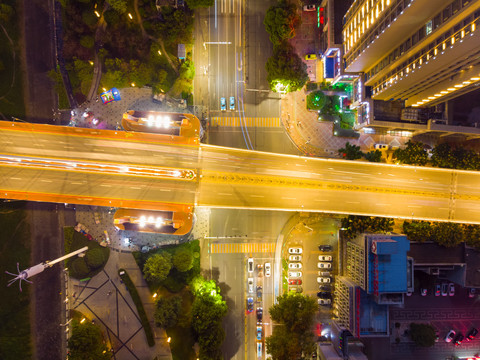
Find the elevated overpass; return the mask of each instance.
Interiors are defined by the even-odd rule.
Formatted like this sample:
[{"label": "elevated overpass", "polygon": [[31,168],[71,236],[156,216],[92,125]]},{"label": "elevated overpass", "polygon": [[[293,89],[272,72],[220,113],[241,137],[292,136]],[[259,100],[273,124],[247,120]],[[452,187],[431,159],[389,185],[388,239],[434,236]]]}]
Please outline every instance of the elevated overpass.
[{"label": "elevated overpass", "polygon": [[2,198],[52,202],[61,202],[151,210],[161,210],[165,204],[210,207],[339,213],[471,223],[480,223],[480,173],[475,172],[302,157],[259,152],[205,145],[188,144],[168,135],[64,127],[24,123],[0,122],[0,193]]}]

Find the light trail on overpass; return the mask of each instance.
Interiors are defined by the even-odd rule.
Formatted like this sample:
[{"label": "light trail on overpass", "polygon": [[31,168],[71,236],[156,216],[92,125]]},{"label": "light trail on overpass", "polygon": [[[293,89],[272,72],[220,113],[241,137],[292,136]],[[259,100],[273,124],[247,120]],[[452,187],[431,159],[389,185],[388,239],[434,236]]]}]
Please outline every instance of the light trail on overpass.
[{"label": "light trail on overpass", "polygon": [[[127,133],[119,131],[84,129],[35,124],[0,122],[0,190],[3,198],[53,202],[61,202],[151,210],[157,210],[166,204],[179,204],[225,208],[320,212],[343,214],[351,214],[470,223],[480,223],[480,176],[479,172],[406,166],[293,156],[204,145],[185,144],[157,134]],[[190,174],[188,178],[178,174]]]}]

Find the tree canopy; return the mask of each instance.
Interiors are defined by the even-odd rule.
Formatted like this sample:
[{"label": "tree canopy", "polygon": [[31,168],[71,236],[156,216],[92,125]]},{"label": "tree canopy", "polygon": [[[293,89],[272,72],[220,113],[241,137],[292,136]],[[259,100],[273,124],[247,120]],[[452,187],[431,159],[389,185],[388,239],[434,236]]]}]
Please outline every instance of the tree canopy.
[{"label": "tree canopy", "polygon": [[418,165],[423,166],[427,164],[428,159],[428,155],[422,143],[409,140],[405,145],[406,145],[404,149],[396,149],[394,153],[394,157],[400,162],[405,164]]},{"label": "tree canopy", "polygon": [[145,278],[149,281],[156,282],[160,282],[166,279],[172,267],[171,255],[166,252],[154,255],[149,257],[145,263],[143,270],[144,270]]},{"label": "tree canopy", "polygon": [[179,296],[173,296],[167,298],[161,297],[157,300],[154,318],[156,325],[165,328],[170,328],[174,326],[178,323],[178,319],[182,304],[182,298]]},{"label": "tree canopy", "polygon": [[370,162],[381,162],[382,154],[382,152],[381,151],[377,149],[366,153],[364,155],[365,159],[369,161]]},{"label": "tree canopy", "polygon": [[375,217],[363,216],[349,215],[348,217],[342,218],[341,223],[342,228],[346,237],[349,238],[354,238],[356,235],[367,232],[368,233],[387,233],[393,231],[394,220],[391,218]]},{"label": "tree canopy", "polygon": [[284,42],[274,48],[273,55],[268,59],[266,64],[267,76],[267,80],[272,91],[286,93],[296,91],[302,88],[308,79],[307,69],[306,65],[295,52],[293,47],[287,42]]},{"label": "tree canopy", "polygon": [[185,1],[190,9],[193,9],[201,7],[209,7],[214,5],[214,0],[185,0]]},{"label": "tree canopy", "polygon": [[290,3],[286,1],[281,1],[270,7],[267,11],[263,22],[266,30],[270,36],[270,40],[275,47],[285,40],[293,38],[295,35],[295,29],[300,23],[300,18],[296,11],[296,6],[294,3]]},{"label": "tree canopy", "polygon": [[88,321],[81,324],[78,320],[72,320],[72,334],[68,341],[68,344],[70,352],[69,359],[76,360],[105,360],[110,359],[111,354],[103,343],[103,336],[99,327]]},{"label": "tree canopy", "polygon": [[174,255],[173,258],[173,265],[178,271],[183,272],[190,270],[193,266],[193,260],[194,260],[192,251],[188,249],[184,248],[180,248],[182,249],[177,250]]},{"label": "tree canopy", "polygon": [[428,324],[416,323],[410,323],[410,336],[417,346],[426,347],[431,347],[435,345],[436,334],[435,330],[432,325]]},{"label": "tree canopy", "polygon": [[364,154],[363,153],[360,149],[360,146],[354,145],[347,142],[344,148],[340,148],[337,152],[347,160],[356,160],[362,158]]}]

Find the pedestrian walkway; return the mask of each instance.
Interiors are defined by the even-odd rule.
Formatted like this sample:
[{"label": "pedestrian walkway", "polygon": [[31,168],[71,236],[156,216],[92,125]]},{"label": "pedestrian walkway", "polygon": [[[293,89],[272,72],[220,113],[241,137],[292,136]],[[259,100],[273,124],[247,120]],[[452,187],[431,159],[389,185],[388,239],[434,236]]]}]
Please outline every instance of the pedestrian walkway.
[{"label": "pedestrian walkway", "polygon": [[281,127],[282,125],[279,117],[248,117],[244,118],[236,117],[211,117],[211,126],[225,126],[238,127],[242,126],[253,127]]},{"label": "pedestrian walkway", "polygon": [[218,244],[210,244],[210,253],[264,253],[275,252],[276,243],[222,243]]}]

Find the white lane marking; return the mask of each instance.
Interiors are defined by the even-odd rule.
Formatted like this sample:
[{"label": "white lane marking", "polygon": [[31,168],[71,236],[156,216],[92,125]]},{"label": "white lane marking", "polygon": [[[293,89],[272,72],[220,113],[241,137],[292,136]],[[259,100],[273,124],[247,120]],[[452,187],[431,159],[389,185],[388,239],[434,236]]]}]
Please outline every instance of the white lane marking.
[{"label": "white lane marking", "polygon": [[49,180],[41,179],[41,182],[51,183],[52,181],[53,180]]},{"label": "white lane marking", "polygon": [[172,190],[170,189],[159,189],[159,191],[169,192]]},{"label": "white lane marking", "polygon": [[406,207],[413,208],[420,208],[423,206],[410,205]]},{"label": "white lane marking", "polygon": [[12,177],[9,179],[16,180],[21,180],[21,178],[16,177]]},{"label": "white lane marking", "polygon": [[69,184],[76,185],[81,185],[84,183],[80,182],[72,182]]},{"label": "white lane marking", "polygon": [[249,195],[250,197],[263,198],[266,196],[260,195]]},{"label": "white lane marking", "polygon": [[280,199],[287,200],[296,200],[296,198],[283,197]]},{"label": "white lane marking", "polygon": [[233,194],[227,193],[218,193],[218,195],[225,196],[230,196]]},{"label": "white lane marking", "polygon": [[100,184],[100,186],[105,187],[111,187],[111,185],[107,184]]},{"label": "white lane marking", "polygon": [[386,204],[378,203],[375,205],[380,206],[388,206],[391,204]]},{"label": "white lane marking", "polygon": [[139,187],[131,186],[130,188],[133,189],[140,190],[143,188]]},{"label": "white lane marking", "polygon": [[317,199],[313,201],[320,202],[328,202],[328,200],[321,199]]},{"label": "white lane marking", "polygon": [[353,204],[358,204],[361,202],[354,202],[346,201],[346,203]]}]

